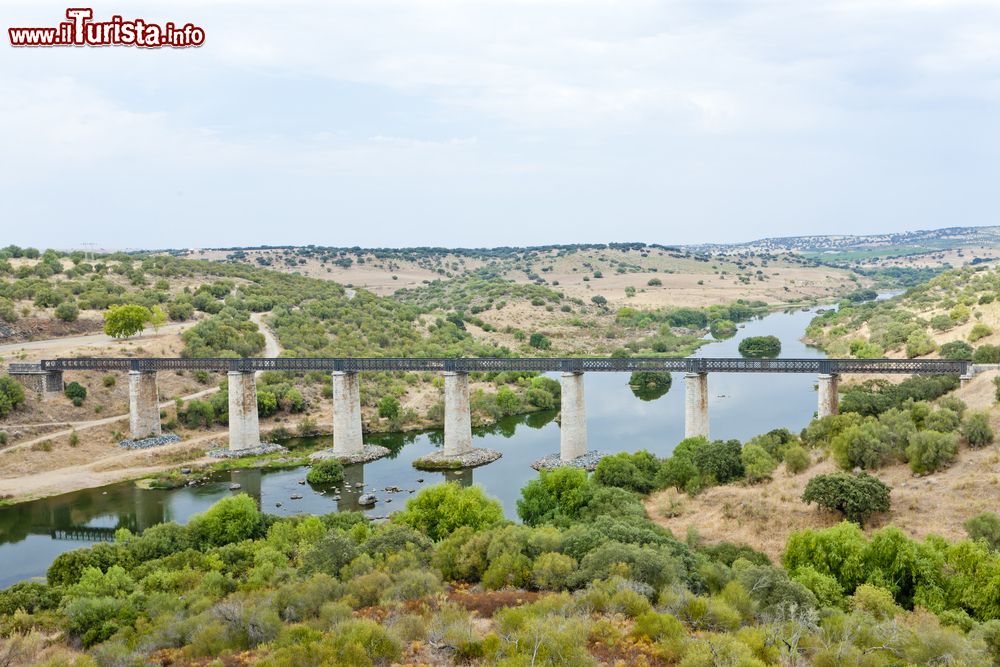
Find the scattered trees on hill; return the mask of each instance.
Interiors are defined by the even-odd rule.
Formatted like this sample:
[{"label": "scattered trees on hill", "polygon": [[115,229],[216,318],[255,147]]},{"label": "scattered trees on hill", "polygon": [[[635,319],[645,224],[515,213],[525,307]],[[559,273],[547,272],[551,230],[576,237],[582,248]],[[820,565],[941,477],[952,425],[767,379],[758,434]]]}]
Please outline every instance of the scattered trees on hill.
[{"label": "scattered trees on hill", "polygon": [[114,338],[126,338],[141,332],[152,316],[150,310],[143,306],[132,304],[123,305],[110,307],[104,314],[105,324],[104,329],[106,334]]}]

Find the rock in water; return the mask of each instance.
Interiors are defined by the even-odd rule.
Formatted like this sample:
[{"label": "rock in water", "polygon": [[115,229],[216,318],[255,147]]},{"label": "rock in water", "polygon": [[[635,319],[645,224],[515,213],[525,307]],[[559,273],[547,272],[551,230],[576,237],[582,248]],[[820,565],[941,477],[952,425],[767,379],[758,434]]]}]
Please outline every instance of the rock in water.
[{"label": "rock in water", "polygon": [[374,505],[376,502],[376,497],[372,494],[364,494],[359,497],[358,502],[361,505]]}]

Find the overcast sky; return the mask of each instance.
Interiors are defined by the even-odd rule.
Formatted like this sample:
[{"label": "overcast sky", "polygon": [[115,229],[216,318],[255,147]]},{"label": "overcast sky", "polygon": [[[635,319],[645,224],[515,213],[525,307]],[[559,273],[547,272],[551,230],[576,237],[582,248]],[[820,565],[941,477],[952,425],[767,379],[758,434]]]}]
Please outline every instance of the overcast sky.
[{"label": "overcast sky", "polygon": [[201,25],[208,38],[200,49],[75,48],[13,49],[5,28],[58,24],[68,6],[45,0],[0,0],[3,33],[0,60],[0,244],[123,247],[198,247],[269,244],[486,246],[634,240],[661,243],[719,242],[814,233],[860,233],[996,223],[1000,178],[1000,3],[953,0],[816,0],[637,2],[626,0],[431,0],[136,2],[93,5],[96,19],[112,16]]}]

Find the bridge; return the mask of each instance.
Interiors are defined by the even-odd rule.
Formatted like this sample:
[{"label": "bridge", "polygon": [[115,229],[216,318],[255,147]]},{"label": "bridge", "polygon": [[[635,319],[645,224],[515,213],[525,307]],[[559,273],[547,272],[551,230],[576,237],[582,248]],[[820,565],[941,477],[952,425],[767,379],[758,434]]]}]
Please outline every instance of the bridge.
[{"label": "bridge", "polygon": [[438,372],[443,375],[445,400],[444,447],[437,459],[440,463],[464,463],[473,451],[468,373],[514,371],[561,372],[562,397],[561,402],[560,459],[565,463],[588,453],[583,378],[587,372],[676,372],[685,373],[685,436],[709,436],[708,381],[709,373],[801,373],[818,375],[818,416],[836,415],[839,405],[838,379],[845,374],[929,375],[958,374],[965,382],[977,370],[970,362],[949,360],[780,358],[776,359],[635,357],[453,358],[65,358],[44,360],[37,364],[11,364],[7,371],[42,396],[62,391],[62,372],[93,370],[129,373],[131,438],[140,439],[161,435],[157,371],[202,370],[228,373],[229,448],[233,454],[250,453],[261,447],[255,379],[256,371],[327,372],[331,374],[333,407],[333,447],[329,454],[346,462],[370,460],[377,449],[364,446],[358,373],[367,372]]}]

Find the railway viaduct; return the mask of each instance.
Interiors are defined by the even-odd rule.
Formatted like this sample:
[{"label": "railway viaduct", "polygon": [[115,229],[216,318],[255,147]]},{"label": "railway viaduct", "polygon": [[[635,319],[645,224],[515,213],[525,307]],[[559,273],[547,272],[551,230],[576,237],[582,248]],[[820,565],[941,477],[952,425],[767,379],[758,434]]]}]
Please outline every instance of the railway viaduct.
[{"label": "railway viaduct", "polygon": [[818,414],[821,418],[838,412],[838,381],[843,374],[959,374],[965,382],[977,369],[967,361],[878,359],[802,359],[688,358],[635,357],[627,358],[299,358],[281,357],[229,359],[153,358],[68,358],[44,360],[37,364],[11,364],[8,372],[40,395],[62,391],[63,371],[92,370],[128,372],[130,395],[130,429],[133,440],[161,434],[156,378],[159,371],[200,370],[228,373],[229,427],[229,449],[235,453],[260,446],[255,377],[256,371],[327,372],[331,374],[333,407],[333,455],[347,459],[358,456],[364,448],[359,383],[359,372],[440,372],[444,380],[445,408],[443,457],[460,457],[472,451],[472,439],[468,376],[474,372],[523,371],[561,373],[562,398],[561,407],[560,459],[566,462],[588,453],[584,382],[585,373],[647,371],[685,373],[685,435],[709,437],[708,376],[712,373],[804,373],[818,376]]}]

